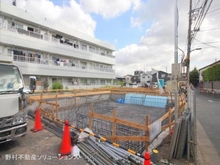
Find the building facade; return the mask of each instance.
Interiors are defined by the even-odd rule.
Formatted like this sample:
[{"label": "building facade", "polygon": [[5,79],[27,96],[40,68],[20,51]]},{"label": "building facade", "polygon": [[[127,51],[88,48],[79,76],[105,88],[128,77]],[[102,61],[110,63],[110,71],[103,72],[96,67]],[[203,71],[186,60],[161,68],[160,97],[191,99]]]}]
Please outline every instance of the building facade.
[{"label": "building facade", "polygon": [[25,84],[27,85],[29,80],[29,76],[37,76],[37,85],[38,89],[42,88],[43,81],[47,81],[51,86],[54,81],[60,81],[63,85],[63,87],[68,89],[86,86],[89,87],[93,86],[94,87],[112,84],[115,77],[115,71],[112,69],[115,64],[115,58],[113,55],[115,48],[114,46],[90,36],[61,25],[57,22],[53,22],[47,19],[36,16],[30,12],[19,8],[11,4],[8,4],[0,1],[0,60],[9,60],[11,61],[20,68],[24,78]]}]

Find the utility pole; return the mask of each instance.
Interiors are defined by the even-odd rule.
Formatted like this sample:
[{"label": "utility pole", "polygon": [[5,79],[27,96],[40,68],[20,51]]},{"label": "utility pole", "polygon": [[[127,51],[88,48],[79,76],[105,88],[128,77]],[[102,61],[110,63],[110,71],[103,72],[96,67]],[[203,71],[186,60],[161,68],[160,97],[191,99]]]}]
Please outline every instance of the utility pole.
[{"label": "utility pole", "polygon": [[[174,64],[178,64],[178,5],[177,1],[179,0],[175,0],[174,15]],[[176,92],[174,93],[175,101],[175,111],[174,113],[175,117],[175,121],[177,121],[178,117],[178,76],[174,76],[174,78],[176,81]]]},{"label": "utility pole", "polygon": [[189,110],[189,99],[190,83],[190,59],[191,43],[192,40],[191,33],[192,17],[192,0],[190,0],[189,9],[189,18],[188,33],[188,37],[187,52],[187,57],[188,63],[187,70],[186,74],[187,72],[187,107]]}]

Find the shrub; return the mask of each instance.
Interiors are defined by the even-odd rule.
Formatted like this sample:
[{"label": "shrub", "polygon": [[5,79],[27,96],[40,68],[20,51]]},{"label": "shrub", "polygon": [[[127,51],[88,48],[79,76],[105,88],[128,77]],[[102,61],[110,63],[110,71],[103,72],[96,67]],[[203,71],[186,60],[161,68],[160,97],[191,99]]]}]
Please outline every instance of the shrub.
[{"label": "shrub", "polygon": [[52,89],[56,90],[57,89],[63,89],[63,87],[62,83],[58,82],[60,81],[55,81],[52,85]]}]

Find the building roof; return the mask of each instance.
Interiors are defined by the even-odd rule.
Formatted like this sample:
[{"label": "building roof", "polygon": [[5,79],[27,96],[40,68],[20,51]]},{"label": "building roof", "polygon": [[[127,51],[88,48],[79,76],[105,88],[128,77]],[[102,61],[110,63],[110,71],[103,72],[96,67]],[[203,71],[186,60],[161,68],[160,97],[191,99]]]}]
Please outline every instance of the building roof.
[{"label": "building roof", "polygon": [[214,65],[220,63],[220,60],[217,61],[204,67],[199,69],[199,71],[209,67]]}]

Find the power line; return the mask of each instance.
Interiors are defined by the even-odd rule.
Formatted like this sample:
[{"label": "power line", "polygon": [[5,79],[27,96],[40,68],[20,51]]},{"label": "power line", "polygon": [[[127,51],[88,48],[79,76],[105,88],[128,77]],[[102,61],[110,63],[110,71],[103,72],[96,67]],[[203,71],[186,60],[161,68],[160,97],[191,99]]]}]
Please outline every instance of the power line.
[{"label": "power line", "polygon": [[208,9],[209,11],[211,5],[213,1],[214,0],[207,1],[209,0],[204,0],[204,1],[199,9],[201,8],[201,10],[199,12],[198,16],[196,20],[195,26],[194,26],[193,30],[194,34],[193,32],[191,39],[192,41],[195,37],[200,28],[201,25],[205,17],[208,12]]},{"label": "power line", "polygon": [[218,10],[220,10],[220,8],[218,8],[216,9],[211,11],[206,14],[209,14]]},{"label": "power line", "polygon": [[199,40],[194,38],[195,40],[205,45],[216,49],[220,49],[220,47],[218,47],[211,45],[207,43],[201,42],[203,41],[199,41]]},{"label": "power line", "polygon": [[215,28],[205,29],[200,30],[200,32],[205,31],[218,30],[220,29],[220,26],[219,28]]},{"label": "power line", "polygon": [[[220,41],[215,41],[211,42],[204,42],[207,44],[213,44],[220,43]],[[193,45],[197,45],[199,44],[195,44]],[[201,42],[201,44],[202,44],[202,43]]]}]

